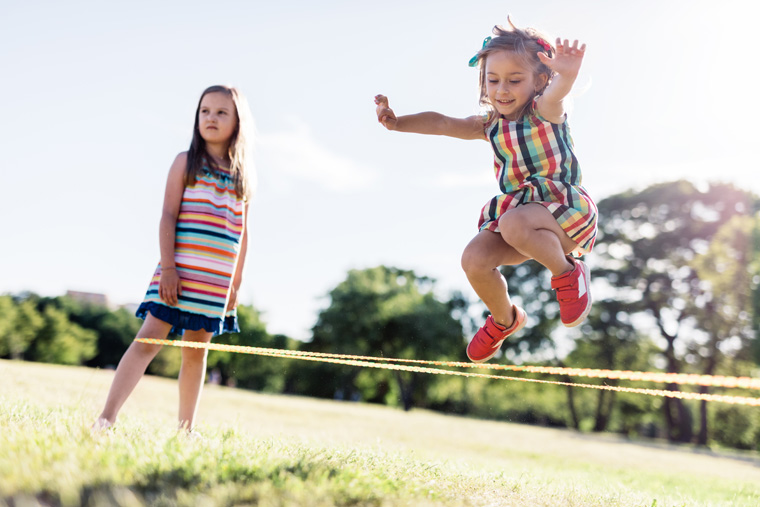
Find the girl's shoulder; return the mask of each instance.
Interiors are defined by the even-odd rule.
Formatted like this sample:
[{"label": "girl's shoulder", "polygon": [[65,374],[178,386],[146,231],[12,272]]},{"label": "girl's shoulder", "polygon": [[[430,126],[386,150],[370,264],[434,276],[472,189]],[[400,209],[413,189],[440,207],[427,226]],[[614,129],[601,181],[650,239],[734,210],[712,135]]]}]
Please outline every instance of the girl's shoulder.
[{"label": "girl's shoulder", "polygon": [[180,152],[175,158],[172,164],[170,169],[170,173],[179,173],[184,175],[187,169],[188,156],[188,152]]},{"label": "girl's shoulder", "polygon": [[188,151],[178,153],[175,158],[173,163],[176,164],[181,164],[186,166],[188,159]]},{"label": "girl's shoulder", "polygon": [[489,111],[482,115],[483,126],[486,137],[488,140],[489,133],[500,126],[505,120],[502,116],[494,111]]}]

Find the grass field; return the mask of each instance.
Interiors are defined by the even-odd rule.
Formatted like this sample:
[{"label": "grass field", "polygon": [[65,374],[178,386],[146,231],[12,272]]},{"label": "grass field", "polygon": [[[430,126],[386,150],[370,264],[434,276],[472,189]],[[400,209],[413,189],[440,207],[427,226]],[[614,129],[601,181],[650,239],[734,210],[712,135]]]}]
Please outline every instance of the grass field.
[{"label": "grass field", "polygon": [[125,406],[115,430],[92,436],[88,428],[102,406],[113,372],[0,360],[0,505],[126,505],[396,506],[684,506],[701,505],[760,506],[760,457],[756,454],[724,454],[650,443],[633,443],[610,436],[590,436],[568,431],[442,415],[416,409],[408,413],[385,407],[296,397],[267,395],[215,386],[205,388],[200,411],[199,439],[174,432],[177,400],[176,381],[146,376]]}]

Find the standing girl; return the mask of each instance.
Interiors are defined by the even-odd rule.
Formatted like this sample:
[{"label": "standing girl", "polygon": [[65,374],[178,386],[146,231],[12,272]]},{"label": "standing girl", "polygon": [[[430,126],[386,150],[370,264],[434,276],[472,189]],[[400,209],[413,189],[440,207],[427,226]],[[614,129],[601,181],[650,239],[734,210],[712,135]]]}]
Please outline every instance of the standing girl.
[{"label": "standing girl", "polygon": [[507,337],[517,332],[525,325],[526,315],[523,309],[513,304],[508,295],[506,281],[498,269],[500,265],[516,265],[533,258],[552,272],[552,286],[559,302],[561,322],[568,327],[577,326],[585,319],[591,308],[588,270],[583,262],[573,257],[590,252],[596,236],[597,209],[581,184],[581,174],[566,119],[565,100],[575,82],[586,48],[557,39],[555,48],[535,29],[518,29],[509,20],[509,27],[496,26],[470,64],[480,68],[480,102],[487,110],[487,114],[460,119],[429,112],[397,117],[389,107],[387,97],[375,96],[377,119],[389,130],[448,136],[463,139],[482,139],[490,142],[495,154],[494,169],[501,193],[486,203],[481,212],[478,233],[465,249],[462,258],[462,266],[473,288],[492,313],[467,346],[468,357],[474,362],[483,362],[493,357]]},{"label": "standing girl", "polygon": [[[247,148],[250,137],[250,112],[244,97],[235,87],[211,86],[203,92],[197,107],[192,141],[189,150],[178,155],[169,170],[159,231],[160,260],[145,297],[137,311],[137,316],[145,320],[137,336],[164,339],[171,332],[182,334],[182,340],[209,343],[212,337],[227,332],[238,332],[236,310],[248,243],[247,220],[250,192],[247,175],[250,165]],[[104,409],[93,426],[101,430],[112,426],[120,409],[162,346],[133,342],[119,363]],[[179,427],[190,431],[193,427],[206,371],[207,349],[181,348],[182,359],[179,377]]]}]

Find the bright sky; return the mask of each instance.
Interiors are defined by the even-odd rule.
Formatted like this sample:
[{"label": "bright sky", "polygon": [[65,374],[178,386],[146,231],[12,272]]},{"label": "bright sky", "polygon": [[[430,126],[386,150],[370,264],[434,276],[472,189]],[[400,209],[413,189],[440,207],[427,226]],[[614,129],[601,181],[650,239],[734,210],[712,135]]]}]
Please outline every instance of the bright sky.
[{"label": "bright sky", "polygon": [[214,1],[47,2],[14,0],[0,4],[0,86],[3,120],[0,124],[2,195],[0,202],[0,293],[28,290],[53,297],[69,289],[107,293],[116,303],[137,303],[142,299],[159,254],[157,234],[166,175],[175,154],[188,149],[196,104],[203,89],[217,83],[236,85],[247,95],[257,127],[256,160],[259,185],[252,209],[250,253],[240,299],[262,310],[269,331],[306,339],[328,294],[351,269],[390,264],[438,279],[442,296],[456,289],[476,299],[458,265],[462,249],[475,233],[480,207],[499,191],[493,177],[491,151],[487,143],[386,132],[376,121],[372,96],[384,92],[398,114],[435,110],[458,117],[477,113],[477,71],[466,66],[494,24],[504,23],[509,12],[519,26],[534,26],[554,37],[578,38],[589,46],[575,91],[571,125],[587,189],[598,200],[615,192],[682,177],[696,181],[729,180],[760,193],[760,174],[757,153],[760,111],[755,89],[760,79],[755,37],[760,4],[745,0],[569,1],[519,2],[443,0],[429,1]]}]

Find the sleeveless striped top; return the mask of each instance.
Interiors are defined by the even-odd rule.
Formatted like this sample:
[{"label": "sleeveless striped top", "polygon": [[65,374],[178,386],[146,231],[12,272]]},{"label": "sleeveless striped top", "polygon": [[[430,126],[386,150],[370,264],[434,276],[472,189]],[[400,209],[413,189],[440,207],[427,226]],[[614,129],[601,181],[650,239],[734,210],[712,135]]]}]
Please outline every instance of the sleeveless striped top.
[{"label": "sleeveless striped top", "polygon": [[597,213],[596,205],[581,184],[582,180],[581,170],[575,155],[572,138],[566,121],[561,124],[554,124],[535,114],[524,116],[521,121],[513,121],[500,117],[485,126],[485,134],[494,151],[494,171],[502,193],[489,200],[482,208],[478,228],[498,232],[498,219],[504,212],[531,201],[541,204],[551,212],[561,227],[579,245],[574,254],[580,255],[591,251],[596,237]]},{"label": "sleeveless striped top", "polygon": [[176,226],[175,257],[177,272],[181,280],[181,292],[176,306],[169,306],[160,299],[158,291],[162,265],[157,266],[143,302],[138,309],[137,316],[144,318],[148,311],[156,317],[173,325],[173,332],[181,333],[184,329],[198,330],[202,328],[216,335],[226,332],[237,332],[236,310],[225,311],[237,263],[241,237],[244,230],[244,200],[237,196],[233,180],[228,170],[216,166],[212,170],[204,160],[203,172],[193,184],[185,187]]}]

